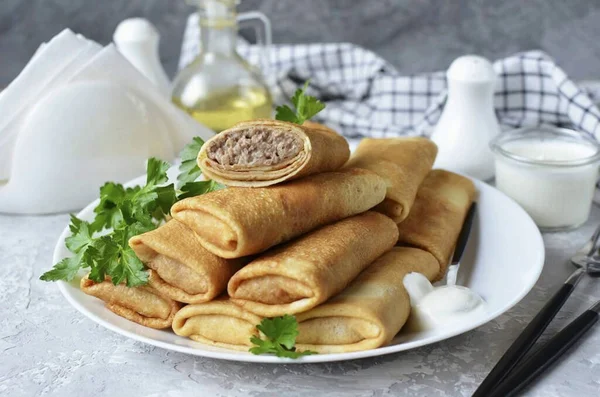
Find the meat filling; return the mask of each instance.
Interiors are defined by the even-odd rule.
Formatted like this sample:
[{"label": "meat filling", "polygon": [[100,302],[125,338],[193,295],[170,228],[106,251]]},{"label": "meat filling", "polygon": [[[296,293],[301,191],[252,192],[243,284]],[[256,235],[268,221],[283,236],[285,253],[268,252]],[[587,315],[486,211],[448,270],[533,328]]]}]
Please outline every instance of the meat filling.
[{"label": "meat filling", "polygon": [[208,158],[224,166],[240,165],[249,166],[266,166],[277,165],[294,157],[302,150],[302,140],[294,134],[284,131],[276,131],[261,129],[247,129],[224,134],[213,141],[207,152]]}]

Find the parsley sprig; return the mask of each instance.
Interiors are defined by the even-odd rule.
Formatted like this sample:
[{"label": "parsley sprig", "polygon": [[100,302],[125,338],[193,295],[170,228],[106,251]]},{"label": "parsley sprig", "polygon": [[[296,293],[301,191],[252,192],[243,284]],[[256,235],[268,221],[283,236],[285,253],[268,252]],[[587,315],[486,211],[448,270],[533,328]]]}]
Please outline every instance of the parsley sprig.
[{"label": "parsley sprig", "polygon": [[263,319],[257,328],[267,339],[262,339],[256,336],[252,336],[250,340],[255,346],[249,349],[250,352],[257,355],[262,354],[275,354],[277,357],[296,358],[306,355],[316,354],[316,352],[310,351],[297,351],[295,347],[296,339],[299,333],[297,320],[294,316],[288,315],[281,316],[283,317],[267,318]]},{"label": "parsley sprig", "polygon": [[181,164],[179,168],[179,174],[177,178],[179,187],[180,186],[186,183],[196,181],[202,172],[197,164],[197,157],[199,152],[204,144],[204,141],[199,137],[194,137],[191,143],[185,146],[181,152],[180,151]]},{"label": "parsley sprig", "polygon": [[145,185],[126,188],[121,184],[110,182],[105,183],[100,189],[100,203],[94,208],[95,217],[92,222],[86,222],[71,214],[70,230],[72,234],[65,239],[65,245],[73,255],[60,261],[49,271],[43,274],[40,279],[46,281],[66,280],[71,281],[80,269],[90,269],[89,278],[97,282],[104,281],[108,275],[114,284],[125,283],[129,288],[147,284],[148,275],[144,265],[137,257],[128,244],[130,238],[154,229],[166,219],[173,204],[181,199],[224,188],[214,181],[195,181],[202,173],[194,162],[204,142],[201,138],[197,137],[181,151],[182,164],[179,169],[178,181],[184,185],[178,191],[173,183],[168,184],[167,172],[171,164],[152,157],[147,161],[147,176]]},{"label": "parsley sprig", "polygon": [[181,192],[178,196],[179,199],[196,196],[224,188],[224,186],[212,180],[202,181],[196,181],[202,172],[197,163],[197,156],[204,143],[202,139],[198,137],[195,137],[192,142],[183,149],[180,155],[181,159],[180,172],[177,178],[179,188]]},{"label": "parsley sprig", "polygon": [[307,120],[309,120],[318,113],[325,108],[325,104],[320,101],[315,97],[305,94],[310,81],[306,81],[302,89],[297,89],[291,100],[294,106],[295,110],[286,105],[278,106],[276,109],[276,120],[286,121],[298,124],[302,124]]}]

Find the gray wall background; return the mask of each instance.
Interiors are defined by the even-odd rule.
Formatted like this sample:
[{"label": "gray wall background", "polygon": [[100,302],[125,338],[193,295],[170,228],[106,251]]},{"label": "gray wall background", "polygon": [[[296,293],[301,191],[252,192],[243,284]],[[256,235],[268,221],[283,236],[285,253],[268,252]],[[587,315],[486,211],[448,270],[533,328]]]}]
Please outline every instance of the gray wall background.
[{"label": "gray wall background", "polygon": [[[519,51],[540,48],[552,55],[574,79],[600,79],[600,0],[241,0],[240,11],[258,9],[272,18],[275,42],[287,43],[345,41],[356,43],[377,52],[406,74],[445,69],[454,58],[465,53],[478,53],[493,59]],[[0,0],[0,87],[8,84],[24,66],[40,43],[47,40],[66,27],[104,44],[110,42],[115,27],[122,19],[135,16],[145,16],[157,26],[162,36],[160,52],[163,63],[170,76],[175,73],[186,16],[194,9],[182,0]]]}]

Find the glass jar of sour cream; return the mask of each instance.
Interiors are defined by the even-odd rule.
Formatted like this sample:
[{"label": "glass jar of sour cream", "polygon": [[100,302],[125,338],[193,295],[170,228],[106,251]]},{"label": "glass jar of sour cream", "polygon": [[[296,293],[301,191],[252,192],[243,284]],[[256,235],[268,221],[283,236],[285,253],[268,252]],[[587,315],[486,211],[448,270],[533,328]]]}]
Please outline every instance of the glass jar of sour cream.
[{"label": "glass jar of sour cream", "polygon": [[495,155],[496,181],[497,188],[512,198],[524,208],[543,231],[561,231],[575,228],[585,223],[589,216],[598,175],[598,168],[600,160],[600,145],[592,137],[569,129],[541,126],[518,129],[503,133],[490,142],[490,146]]}]

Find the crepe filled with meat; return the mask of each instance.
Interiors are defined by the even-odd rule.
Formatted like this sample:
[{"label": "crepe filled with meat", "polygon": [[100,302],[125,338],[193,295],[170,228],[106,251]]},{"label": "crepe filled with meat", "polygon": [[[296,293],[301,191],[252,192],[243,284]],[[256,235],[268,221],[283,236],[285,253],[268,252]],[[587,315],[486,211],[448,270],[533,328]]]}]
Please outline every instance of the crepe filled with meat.
[{"label": "crepe filled with meat", "polygon": [[148,327],[158,329],[170,328],[176,312],[180,309],[181,304],[163,295],[158,291],[150,286],[128,287],[123,284],[114,285],[109,279],[102,282],[95,282],[86,276],[80,280],[80,289],[85,293],[100,299],[105,302],[105,306],[114,313],[129,320]]},{"label": "crepe filled with meat", "polygon": [[341,171],[329,172],[274,186],[262,188],[228,188],[200,196],[188,198],[177,202],[171,209],[172,217],[185,224],[197,234],[200,242],[209,251],[223,258],[237,258],[258,253],[319,227],[368,210],[384,200],[386,189],[384,180],[373,172],[359,169],[348,169]]},{"label": "crepe filled with meat", "polygon": [[410,214],[407,219],[399,224],[399,238],[398,243],[402,245],[416,247],[430,252],[438,261],[440,265],[439,271],[433,281],[441,280],[445,274],[459,234],[468,211],[476,195],[476,190],[472,181],[466,177],[444,170],[433,170],[428,174],[420,188]]},{"label": "crepe filled with meat", "polygon": [[148,283],[162,294],[180,302],[189,303],[196,303],[208,301],[219,295],[225,290],[230,277],[246,263],[250,260],[246,258],[232,259],[224,259],[204,249],[199,238],[190,228],[175,220],[172,220],[154,230],[131,238],[129,244],[139,258],[148,268],[152,269]]},{"label": "crepe filled with meat", "polygon": [[344,138],[331,129],[315,122],[306,122],[302,125],[276,120],[261,119],[242,122],[208,140],[203,146],[198,156],[198,165],[206,176],[227,186],[255,187],[268,186],[309,175],[339,169],[348,160],[350,153],[348,144]]},{"label": "crepe filled with meat", "polygon": [[385,253],[358,276],[349,287],[323,304],[296,316],[299,326],[299,334],[296,341],[296,347],[300,350],[309,350],[321,353],[340,353],[378,348],[389,343],[405,324],[410,313],[410,300],[403,283],[404,276],[411,272],[418,272],[430,279],[437,275],[439,268],[437,260],[429,253],[420,249],[404,247],[395,247],[392,251]]},{"label": "crepe filled with meat", "polygon": [[311,309],[341,291],[363,270],[378,257],[392,248],[397,240],[398,231],[394,222],[384,215],[370,211],[321,228],[284,245],[267,252],[244,267],[233,276],[228,285],[228,292],[233,302],[261,316],[270,317],[299,313]]},{"label": "crepe filled with meat", "polygon": [[226,296],[213,301],[199,304],[194,304],[186,306],[178,312],[173,321],[173,330],[178,335],[187,337],[195,341],[210,345],[231,349],[247,351],[252,345],[250,338],[259,334],[255,326],[261,322],[262,318],[232,303]]},{"label": "crepe filled with meat", "polygon": [[372,139],[368,138],[362,140],[346,166],[367,169],[379,174],[386,182],[387,190],[385,200],[374,209],[385,214],[398,223],[405,219],[408,215],[415,199],[418,188],[432,167],[437,153],[437,146],[429,139],[416,137],[406,138]]}]

